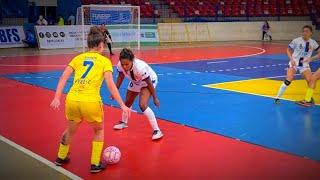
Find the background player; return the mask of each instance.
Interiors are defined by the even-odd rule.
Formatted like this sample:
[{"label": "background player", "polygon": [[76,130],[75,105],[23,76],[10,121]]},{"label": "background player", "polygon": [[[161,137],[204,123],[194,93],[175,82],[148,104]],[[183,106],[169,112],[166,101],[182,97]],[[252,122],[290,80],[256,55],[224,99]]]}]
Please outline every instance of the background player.
[{"label": "background player", "polygon": [[[130,49],[126,49],[126,48],[121,51],[120,56],[120,61],[117,66],[118,72],[119,72],[117,82],[116,84],[119,89],[125,77],[127,77],[130,81],[127,91],[126,96],[126,101],[125,103],[127,107],[131,107],[135,99],[138,95],[140,96],[139,103],[140,108],[143,113],[149,120],[153,130],[152,140],[156,140],[162,138],[164,134],[160,130],[158,126],[156,118],[153,111],[148,107],[148,103],[151,95],[153,98],[154,104],[158,107],[161,105],[157,97],[155,88],[158,82],[158,79],[156,74],[150,66],[142,60],[135,58],[133,53]],[[117,130],[123,129],[128,127],[128,116],[125,114],[123,114],[121,122],[113,127]]]},{"label": "background player", "polygon": [[292,41],[287,49],[287,54],[289,58],[290,62],[289,63],[289,67],[287,71],[287,76],[285,80],[280,87],[277,95],[275,98],[275,103],[279,103],[280,100],[279,100],[282,95],[294,79],[294,77],[297,71],[299,72],[308,83],[308,85],[311,81],[312,73],[308,62],[303,62],[305,58],[310,58],[315,50],[318,49],[319,45],[318,44],[315,40],[311,39],[313,30],[311,26],[307,25],[303,27],[303,33],[302,37],[297,38]]},{"label": "background player", "polygon": [[112,51],[112,37],[110,33],[105,25],[106,24],[102,24],[100,27],[100,29],[102,32],[106,40],[106,43],[108,47],[110,54],[110,55],[114,55],[114,53]]},{"label": "background player", "polygon": [[72,136],[73,136],[82,120],[86,120],[91,126],[94,132],[94,136],[92,144],[91,165],[91,173],[97,173],[104,169],[104,165],[100,163],[100,157],[104,142],[104,127],[103,122],[104,114],[100,94],[101,85],[104,79],[106,80],[106,84],[112,95],[119,104],[125,115],[129,117],[130,109],[125,106],[117,89],[113,81],[112,74],[112,65],[109,59],[101,55],[104,49],[105,38],[101,32],[97,27],[92,27],[87,39],[87,43],[90,50],[75,57],[69,64],[64,71],[59,81],[55,96],[50,106],[55,109],[59,108],[61,95],[67,81],[73,72],[74,74],[74,79],[73,84],[66,98],[65,112],[68,122],[68,127],[63,133],[58,153],[58,157],[54,163],[59,166],[69,161],[68,154]]}]

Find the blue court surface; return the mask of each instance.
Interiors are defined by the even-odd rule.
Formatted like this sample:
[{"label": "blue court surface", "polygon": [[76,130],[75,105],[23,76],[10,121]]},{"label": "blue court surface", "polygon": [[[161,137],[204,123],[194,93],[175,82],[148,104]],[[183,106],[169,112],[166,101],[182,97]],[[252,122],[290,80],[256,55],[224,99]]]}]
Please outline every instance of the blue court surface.
[{"label": "blue court surface", "polygon": [[[280,105],[275,105],[272,98],[262,96],[204,87],[204,85],[229,82],[262,78],[273,79],[280,82],[284,77],[288,63],[286,55],[282,54],[276,55],[263,55],[245,58],[241,58],[201,61],[180,63],[158,64],[152,66],[159,76],[159,83],[157,88],[161,106],[159,110],[152,106],[158,118],[164,119],[206,131],[237,139],[269,148],[309,158],[320,162],[320,106],[315,106],[308,108],[299,107],[291,101],[284,100]],[[31,73],[6,75],[8,78],[49,89],[55,90],[61,71],[53,71],[51,72]],[[104,84],[101,93],[105,104],[116,106],[115,102],[109,100],[109,94]],[[121,89],[122,96],[124,95],[128,82],[124,82]],[[320,63],[316,62],[311,65],[313,70],[319,67]],[[73,80],[69,80],[68,86],[65,92],[67,92]],[[133,108],[138,111],[137,103]],[[296,79],[300,79],[299,75]]]}]

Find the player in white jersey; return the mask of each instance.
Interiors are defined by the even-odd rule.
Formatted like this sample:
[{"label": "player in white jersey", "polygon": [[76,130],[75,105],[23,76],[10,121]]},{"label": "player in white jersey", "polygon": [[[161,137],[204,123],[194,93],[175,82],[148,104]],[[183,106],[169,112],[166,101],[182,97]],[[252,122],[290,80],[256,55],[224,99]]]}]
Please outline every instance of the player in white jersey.
[{"label": "player in white jersey", "polygon": [[312,73],[309,65],[309,61],[304,61],[308,59],[312,56],[313,52],[319,49],[319,45],[318,44],[315,40],[311,39],[312,35],[312,27],[307,25],[303,27],[303,33],[302,37],[297,38],[292,41],[289,45],[287,49],[287,54],[289,58],[289,66],[287,70],[287,76],[285,80],[280,87],[277,95],[275,98],[275,103],[279,103],[281,97],[284,92],[294,79],[294,77],[297,71],[301,74],[303,78],[307,81],[308,85],[310,84],[312,77]]},{"label": "player in white jersey", "polygon": [[[158,78],[156,74],[150,66],[145,62],[134,57],[133,52],[129,49],[124,48],[121,52],[119,58],[120,60],[117,66],[118,72],[119,72],[117,82],[116,84],[119,89],[125,77],[130,80],[127,90],[126,97],[126,103],[127,107],[131,107],[134,102],[135,98],[139,95],[139,104],[140,108],[143,113],[148,119],[153,129],[152,140],[156,140],[162,138],[163,134],[158,126],[156,118],[153,111],[148,107],[148,103],[151,96],[153,97],[154,104],[158,107],[160,107],[160,103],[157,97],[155,88],[158,82]],[[128,127],[128,117],[123,113],[122,119],[119,123],[114,126],[114,130],[120,130]]]}]

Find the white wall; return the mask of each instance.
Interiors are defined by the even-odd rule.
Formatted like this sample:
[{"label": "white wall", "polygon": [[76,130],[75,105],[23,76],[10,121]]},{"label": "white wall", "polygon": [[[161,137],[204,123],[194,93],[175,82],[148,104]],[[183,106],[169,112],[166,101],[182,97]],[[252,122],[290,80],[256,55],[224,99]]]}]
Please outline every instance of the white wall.
[{"label": "white wall", "polygon": [[[210,23],[159,23],[158,25],[160,42],[183,42],[206,41],[225,41],[248,40],[261,40],[261,27],[264,22],[212,22]],[[272,35],[274,40],[290,40],[297,37],[301,35],[301,28],[305,25],[311,25],[311,21],[271,21],[269,23],[271,27]],[[317,40],[320,40],[320,34],[318,30],[314,35]]]}]

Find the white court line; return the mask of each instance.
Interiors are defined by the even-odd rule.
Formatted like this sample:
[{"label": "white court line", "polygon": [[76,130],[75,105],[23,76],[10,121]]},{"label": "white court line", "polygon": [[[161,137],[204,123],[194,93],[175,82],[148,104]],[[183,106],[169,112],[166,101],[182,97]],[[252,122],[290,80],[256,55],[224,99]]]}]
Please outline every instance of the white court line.
[{"label": "white court line", "polygon": [[[245,47],[255,47],[253,46],[245,46],[230,44],[223,44],[215,45],[206,44],[202,45],[188,45],[187,47],[176,45],[178,46],[169,46],[165,47],[163,46],[159,48],[155,47],[156,48],[144,49],[142,50],[144,51],[148,51],[166,49],[179,49],[184,48],[182,49],[188,48],[190,49],[195,48],[199,48],[222,47],[228,46]],[[54,53],[50,53],[32,54],[27,54],[9,55],[1,55],[0,58],[8,58],[15,57],[34,56],[42,56],[61,55],[76,55],[81,53],[83,51],[78,51],[74,49],[68,49],[71,51],[67,52],[63,52],[59,53],[60,52]],[[123,49],[120,47],[113,47],[113,49]],[[104,52],[108,53],[108,50],[104,50]],[[278,44],[280,43],[276,43],[274,44]],[[272,44],[271,42],[270,44]]]},{"label": "white court line", "polygon": [[[255,80],[270,79],[285,77],[286,77],[286,75],[282,75],[280,76],[276,76],[264,77],[260,78],[248,79],[243,80],[231,81],[219,83],[215,83],[214,85],[219,85],[236,82],[243,82]],[[204,87],[211,87],[208,85],[212,85],[213,84],[208,84],[206,85],[201,85]],[[297,76],[301,74],[296,74],[293,76]]]},{"label": "white court line", "polygon": [[[245,92],[237,90],[230,89],[226,88],[218,87],[212,87],[209,85],[219,85],[234,82],[242,82],[254,80],[267,79],[278,78],[283,77],[287,77],[285,76],[271,76],[273,77],[268,77],[252,79],[242,80],[236,81],[232,81],[220,83],[212,84],[202,85],[202,87],[218,89],[226,91],[237,92],[237,93],[253,95],[258,96],[270,98],[274,98],[274,96],[269,95],[265,95],[249,92]],[[282,97],[279,99],[290,101],[294,101],[291,99],[287,98],[283,98]],[[299,75],[301,74],[295,74],[295,76]],[[316,105],[320,105],[320,104],[316,104]]]},{"label": "white court line", "polygon": [[[239,47],[244,47],[249,48],[256,49],[260,50],[260,52],[251,54],[236,56],[227,57],[215,58],[202,59],[192,60],[185,60],[175,61],[165,62],[166,65],[167,64],[169,64],[183,62],[187,62],[185,63],[191,62],[208,61],[213,60],[230,59],[240,58],[249,57],[260,55],[265,53],[266,51],[265,49],[253,46],[238,46],[234,45],[234,46]],[[164,64],[165,63],[148,63],[149,64]],[[229,45],[227,46],[231,46],[233,45]]]},{"label": "white court line", "polygon": [[[266,51],[265,49],[253,46],[236,46],[239,47],[245,47],[249,48],[256,49],[260,50],[260,52],[252,54],[243,55],[239,56],[233,56],[229,57],[215,58],[202,59],[192,60],[185,60],[175,61],[165,62],[165,64],[169,64],[183,62],[191,62],[208,61],[212,60],[229,59],[239,58],[255,56],[260,55],[265,53]],[[23,66],[21,67],[26,66],[45,67],[56,67],[67,66],[65,65],[16,65],[4,64],[0,64],[0,68],[2,66],[14,66],[12,67],[18,66],[16,67]],[[147,63],[150,64],[164,64],[163,62],[161,63],[158,62],[154,63]],[[34,56],[42,56],[40,55],[31,55]],[[11,57],[18,57],[16,56],[8,56]],[[54,54],[56,55],[60,55],[60,54]],[[229,45],[227,46],[231,46],[233,45]],[[22,56],[24,56],[23,54]]]},{"label": "white court line", "polygon": [[[249,92],[245,92],[237,90],[230,89],[218,87],[211,87],[208,85],[203,85],[203,87],[210,88],[218,89],[221,90],[234,92],[243,94],[247,94],[251,95],[264,97],[269,98],[270,98],[274,99],[275,97],[271,95],[266,95],[260,94]],[[294,100],[287,98],[285,98],[281,97],[280,99],[289,101],[294,102]],[[316,105],[320,105],[320,104],[314,104]]]},{"label": "white court line", "polygon": [[82,179],[82,178],[63,168],[55,165],[55,164],[35,153],[21,146],[6,138],[0,135],[0,140],[5,143],[24,153],[29,156],[39,161],[53,169],[70,178],[75,180],[79,180]]},{"label": "white court line", "polygon": [[226,63],[230,61],[218,61],[216,62],[207,62],[207,64],[213,64]]},{"label": "white court line", "polygon": [[[76,55],[82,53],[82,49],[81,51],[73,50],[75,49],[70,49],[70,52],[54,53],[50,53],[32,54],[27,54],[9,55],[1,55],[0,58],[7,58],[16,57],[33,56],[43,56],[60,55]],[[209,45],[205,45],[201,46],[197,45],[193,45],[193,46],[182,47],[176,46],[178,47],[171,46],[173,47],[164,47],[158,48],[144,49],[144,51],[156,50],[163,49],[171,49],[188,48],[199,48],[212,47],[227,46],[225,45],[214,45],[216,46]],[[119,50],[123,49],[120,47],[113,47],[112,49],[116,50],[120,49]],[[109,51],[105,49],[104,52],[105,53],[107,53]],[[234,46],[232,45],[227,45],[230,46]]]},{"label": "white court line", "polygon": [[[213,70],[209,71],[213,73],[217,72],[221,72],[225,71],[229,72],[232,71],[243,70],[258,69],[259,67],[262,68],[267,68],[274,67],[278,65],[283,65],[281,64],[274,64],[272,65],[263,66],[259,66],[249,67],[251,66],[237,68],[231,69],[227,69]],[[160,76],[167,75],[180,75],[184,74],[188,75],[193,73],[194,74],[204,73],[208,73],[208,71],[203,72],[199,72],[198,71],[194,72],[187,72],[169,73],[163,74],[159,73],[158,75]],[[18,78],[25,78],[27,79],[32,77],[26,76],[22,77],[13,77],[17,79]],[[42,78],[54,78],[49,76],[47,77],[34,77],[32,78],[37,78],[41,79]],[[286,65],[285,63],[284,65]]]}]

